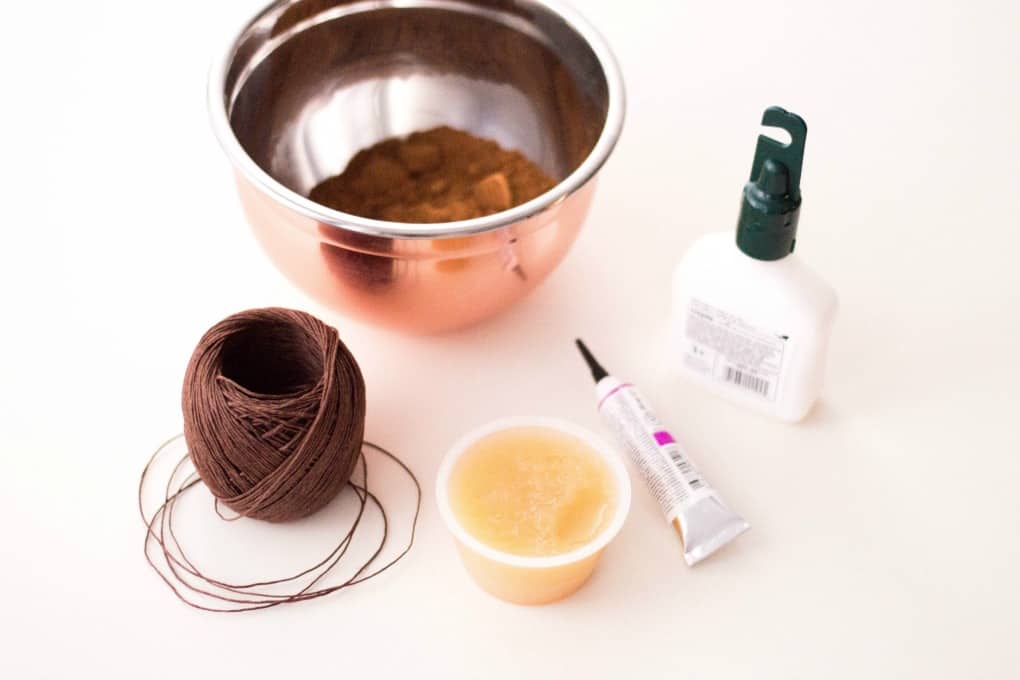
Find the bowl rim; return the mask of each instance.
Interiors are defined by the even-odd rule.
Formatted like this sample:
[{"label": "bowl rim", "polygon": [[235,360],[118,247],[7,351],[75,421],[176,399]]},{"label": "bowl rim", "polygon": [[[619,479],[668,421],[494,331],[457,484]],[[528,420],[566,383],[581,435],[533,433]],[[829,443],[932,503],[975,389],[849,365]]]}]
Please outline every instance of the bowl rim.
[{"label": "bowl rim", "polygon": [[[473,552],[493,561],[507,566],[527,568],[552,568],[576,563],[594,555],[606,547],[620,532],[629,513],[631,502],[631,484],[628,472],[616,450],[602,438],[590,431],[569,421],[556,418],[533,416],[512,416],[491,421],[468,432],[459,438],[443,457],[436,476],[436,502],[445,525],[458,541]],[[583,442],[605,461],[614,479],[616,492],[616,505],[612,519],[591,541],[569,552],[546,556],[529,556],[510,553],[494,548],[472,535],[462,526],[452,508],[448,493],[450,478],[457,462],[475,444],[490,435],[508,430],[532,427],[545,428],[575,437]]]},{"label": "bowl rim", "polygon": [[[388,238],[431,239],[472,235],[493,231],[530,218],[560,203],[592,179],[610,156],[620,136],[625,116],[625,94],[620,67],[606,40],[579,12],[558,0],[526,0],[533,4],[542,6],[559,16],[584,40],[598,60],[607,84],[607,106],[606,118],[594,147],[582,163],[547,192],[511,209],[479,218],[441,223],[400,223],[362,217],[323,206],[292,190],[273,178],[256,163],[239,142],[230,123],[224,89],[239,39],[250,27],[280,4],[282,0],[276,0],[262,9],[234,34],[222,56],[215,61],[210,71],[207,94],[212,126],[216,138],[236,170],[269,197],[318,222],[367,235]],[[390,8],[429,7],[454,10],[465,3],[456,0],[367,0],[349,5],[349,14]]]}]

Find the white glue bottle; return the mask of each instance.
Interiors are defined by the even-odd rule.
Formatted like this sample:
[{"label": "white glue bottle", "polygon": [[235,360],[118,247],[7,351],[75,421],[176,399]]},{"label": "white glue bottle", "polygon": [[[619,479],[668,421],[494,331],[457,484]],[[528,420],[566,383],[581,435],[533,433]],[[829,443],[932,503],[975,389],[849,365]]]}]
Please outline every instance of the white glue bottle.
[{"label": "white glue bottle", "polygon": [[673,349],[682,372],[721,396],[784,421],[797,422],[808,413],[822,389],[828,342],[838,305],[835,290],[793,254],[801,203],[800,178],[807,128],[800,116],[772,106],[763,114],[762,125],[785,129],[792,138],[787,145],[760,134],[749,180],[745,186],[735,240],[731,233],[710,234],[696,241],[676,267],[673,280]]}]

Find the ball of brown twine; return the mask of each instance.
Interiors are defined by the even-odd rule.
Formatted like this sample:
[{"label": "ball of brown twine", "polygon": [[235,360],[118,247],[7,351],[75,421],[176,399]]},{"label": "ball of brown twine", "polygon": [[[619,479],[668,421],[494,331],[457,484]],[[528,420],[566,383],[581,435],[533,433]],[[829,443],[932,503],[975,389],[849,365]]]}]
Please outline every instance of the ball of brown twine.
[{"label": "ball of brown twine", "polygon": [[362,448],[366,405],[364,380],[357,363],[334,329],[307,313],[280,307],[244,311],[218,322],[203,336],[194,351],[185,376],[182,400],[185,438],[198,474],[216,498],[241,516],[283,523],[309,516],[330,502],[349,480]]},{"label": "ball of brown twine", "polygon": [[[397,563],[412,547],[421,501],[421,488],[413,472],[391,452],[364,440],[365,387],[360,368],[333,328],[306,313],[282,308],[265,308],[238,313],[213,326],[201,339],[187,368],[182,400],[188,452],[171,471],[161,503],[150,516],[144,511],[143,494],[153,463],[180,435],[160,446],[143,469],[138,488],[139,511],[146,528],[144,550],[147,561],[180,600],[193,607],[212,612],[244,612],[318,598],[374,578]],[[344,486],[350,486],[359,506],[352,523],[325,558],[291,576],[239,583],[208,575],[187,555],[174,530],[174,510],[181,497],[203,481],[216,499],[242,516],[281,523],[307,516],[326,506]],[[365,446],[396,463],[413,482],[417,493],[408,542],[398,554],[379,565],[389,534],[389,520],[381,501],[369,489]],[[381,533],[370,552],[343,582],[330,585],[322,582],[349,552],[368,507],[374,508],[381,520]],[[196,469],[188,474],[186,464],[190,459]],[[360,467],[360,480],[351,478]],[[160,549],[155,555],[149,549],[154,545]]]}]

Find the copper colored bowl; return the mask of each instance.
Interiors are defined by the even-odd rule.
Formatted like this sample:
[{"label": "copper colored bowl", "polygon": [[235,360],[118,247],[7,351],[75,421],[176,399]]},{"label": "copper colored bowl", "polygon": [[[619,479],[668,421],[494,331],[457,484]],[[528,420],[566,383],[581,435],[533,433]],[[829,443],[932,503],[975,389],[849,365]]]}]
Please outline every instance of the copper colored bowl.
[{"label": "copper colored bowl", "polygon": [[[273,3],[245,26],[211,76],[210,100],[214,129],[233,165],[246,217],[274,263],[297,285],[337,311],[409,333],[434,333],[469,325],[505,309],[535,287],[564,257],[586,216],[594,190],[594,177],[616,144],[624,117],[624,93],[617,65],[603,39],[575,12],[546,0],[290,0]],[[368,219],[326,208],[305,197],[324,178],[340,173],[356,152],[382,139],[448,124],[521,151],[559,181],[553,189],[518,207],[482,218],[437,224],[407,224]]]}]

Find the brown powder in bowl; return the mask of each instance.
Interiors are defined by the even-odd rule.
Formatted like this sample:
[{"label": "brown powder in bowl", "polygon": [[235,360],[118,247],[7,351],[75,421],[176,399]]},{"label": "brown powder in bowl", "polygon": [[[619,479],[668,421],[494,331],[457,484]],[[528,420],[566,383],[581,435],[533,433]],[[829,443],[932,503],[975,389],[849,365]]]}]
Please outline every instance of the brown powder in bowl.
[{"label": "brown powder in bowl", "polygon": [[314,201],[328,207],[363,217],[406,223],[437,223],[475,218],[502,211],[526,202],[552,188],[556,182],[520,152],[502,149],[496,142],[445,126],[412,134],[406,138],[390,138],[359,152],[352,158],[343,173],[325,180],[311,190],[309,197]]}]

